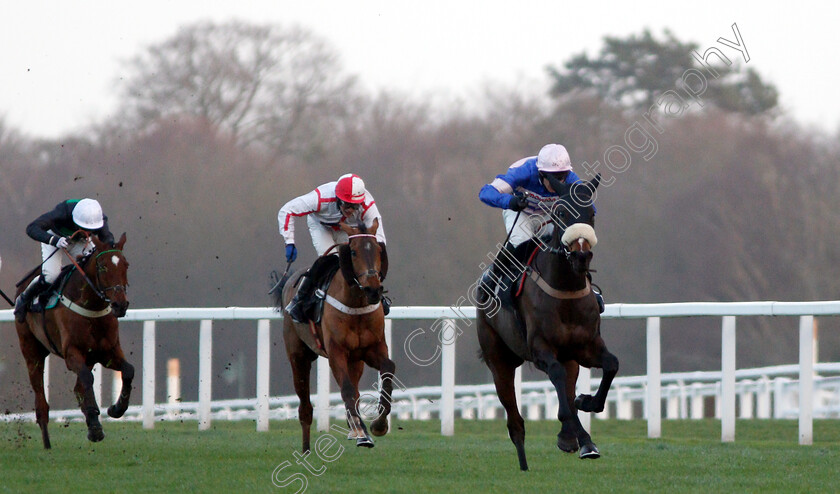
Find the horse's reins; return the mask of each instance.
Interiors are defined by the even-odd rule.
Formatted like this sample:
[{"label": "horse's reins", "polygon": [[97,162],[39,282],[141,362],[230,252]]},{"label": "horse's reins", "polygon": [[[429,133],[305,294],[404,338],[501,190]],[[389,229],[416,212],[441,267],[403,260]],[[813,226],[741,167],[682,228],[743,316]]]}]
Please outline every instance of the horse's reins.
[{"label": "horse's reins", "polygon": [[[100,291],[87,275],[71,254],[67,250],[66,248],[61,248],[64,252],[96,295],[101,299],[107,303],[112,303],[111,299],[107,297],[106,293],[110,290],[121,291],[126,292],[126,285],[116,285],[104,288]],[[122,252],[118,249],[109,249],[95,255],[94,260],[97,271],[96,279],[98,285],[100,281],[99,276],[101,269],[97,258],[109,252]]]}]

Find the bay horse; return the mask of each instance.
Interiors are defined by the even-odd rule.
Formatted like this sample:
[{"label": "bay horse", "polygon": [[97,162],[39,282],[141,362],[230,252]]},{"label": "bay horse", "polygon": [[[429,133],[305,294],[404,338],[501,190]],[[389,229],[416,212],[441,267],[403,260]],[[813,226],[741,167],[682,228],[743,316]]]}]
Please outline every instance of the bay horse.
[{"label": "bay horse", "polygon": [[[117,419],[124,414],[128,406],[134,369],[125,359],[120,343],[117,318],[124,316],[129,304],[126,296],[128,263],[123,253],[126,236],[124,232],[118,242],[112,245],[101,242],[95,235],[89,236],[95,248],[89,255],[71,267],[68,274],[62,273],[58,282],[66,278],[61,288],[56,306],[43,312],[27,312],[24,322],[16,322],[16,328],[22,353],[26,362],[30,382],[35,395],[36,420],[41,430],[44,449],[52,448],[48,431],[49,407],[45,397],[43,376],[45,359],[51,353],[63,358],[68,369],[77,374],[74,391],[88,427],[87,439],[93,442],[102,441],[105,436],[99,419],[100,411],[94,394],[92,369],[96,362],[107,368],[121,372],[122,385],[118,401],[107,409],[108,415]],[[17,296],[27,287],[30,276],[18,289]]]},{"label": "bay horse", "polygon": [[[601,454],[577,417],[577,411],[594,412],[603,411],[608,390],[618,370],[618,359],[608,351],[600,333],[600,313],[597,300],[588,277],[589,265],[593,255],[591,248],[595,245],[593,196],[600,181],[600,175],[591,181],[568,185],[549,176],[549,183],[560,197],[552,211],[554,227],[548,244],[538,240],[529,265],[517,283],[522,293],[513,301],[525,324],[525,335],[519,328],[518,319],[511,310],[494,310],[481,304],[477,309],[477,329],[481,357],[491,371],[499,399],[506,411],[509,436],[516,448],[521,470],[528,470],[524,446],[525,433],[524,422],[517,405],[514,386],[515,369],[528,360],[547,375],[556,390],[559,403],[558,419],[563,424],[556,443],[561,450],[572,453],[580,449],[580,458],[598,458]],[[575,398],[575,386],[580,366],[603,368],[603,377],[595,396],[583,394]]]},{"label": "bay horse", "polygon": [[[378,414],[371,424],[371,433],[375,436],[384,436],[389,428],[387,418],[390,412],[395,364],[389,357],[384,330],[384,313],[381,301],[383,292],[382,282],[387,272],[387,257],[383,257],[383,246],[376,241],[375,233],[379,225],[377,218],[370,229],[351,227],[342,222],[338,225],[348,236],[348,243],[338,245],[339,270],[333,275],[326,293],[320,324],[297,324],[286,314],[283,319],[283,333],[287,354],[291,365],[295,390],[300,400],[299,419],[302,429],[302,452],[310,452],[310,430],[313,417],[313,407],[310,400],[310,375],[312,362],[319,356],[327,357],[334,378],[339,386],[350,430],[349,439],[356,439],[357,446],[372,448],[374,445],[359,411],[359,383],[365,364],[379,371],[381,381]],[[295,293],[295,286],[304,271],[298,271],[292,275],[282,289],[282,305],[287,305]]]}]

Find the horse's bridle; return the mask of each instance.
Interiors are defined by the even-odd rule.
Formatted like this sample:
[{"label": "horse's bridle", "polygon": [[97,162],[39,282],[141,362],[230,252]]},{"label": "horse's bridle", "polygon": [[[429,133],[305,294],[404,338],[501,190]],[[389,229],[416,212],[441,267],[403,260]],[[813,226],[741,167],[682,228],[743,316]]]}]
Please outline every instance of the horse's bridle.
[{"label": "horse's bridle", "polygon": [[[377,276],[381,282],[382,278],[382,272],[372,268],[362,273],[354,273],[354,280],[355,286],[361,289],[365,288],[361,285],[361,280],[373,276]],[[348,236],[348,246],[349,244],[349,240],[360,237],[370,237],[377,238],[374,234],[361,233]]]},{"label": "horse's bridle", "polygon": [[99,262],[99,257],[107,253],[114,252],[123,253],[118,249],[109,249],[95,255],[94,260],[96,268],[96,284],[93,283],[85,272],[72,256],[66,249],[63,249],[83,278],[97,296],[104,301],[109,304],[113,302],[107,295],[108,291],[113,290],[118,293],[120,292],[127,293],[127,285],[116,285],[105,288],[101,290],[97,287],[101,284],[100,273],[107,272],[108,267],[102,266]]}]

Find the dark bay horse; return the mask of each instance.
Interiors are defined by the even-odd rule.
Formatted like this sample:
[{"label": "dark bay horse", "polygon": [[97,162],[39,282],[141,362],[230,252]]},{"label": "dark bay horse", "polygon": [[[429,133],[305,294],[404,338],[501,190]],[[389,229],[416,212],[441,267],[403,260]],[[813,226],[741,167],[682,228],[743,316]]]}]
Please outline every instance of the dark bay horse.
[{"label": "dark bay horse", "polygon": [[[558,419],[563,423],[556,443],[561,450],[568,452],[580,451],[580,458],[598,458],[600,453],[577,417],[577,411],[598,412],[603,410],[610,385],[618,370],[618,359],[608,351],[600,333],[600,314],[598,304],[587,275],[593,254],[590,248],[595,245],[593,196],[600,180],[600,175],[593,180],[569,186],[550,178],[551,187],[561,196],[552,213],[554,229],[548,244],[538,242],[522,285],[521,295],[514,302],[525,323],[525,336],[518,329],[517,317],[510,311],[477,307],[477,328],[481,356],[492,372],[498,396],[506,411],[509,435],[516,448],[521,470],[528,470],[524,446],[524,422],[517,406],[514,385],[514,370],[527,360],[546,373],[556,389],[559,403]],[[596,395],[574,395],[579,366],[603,368],[603,377]]]},{"label": "dark bay horse", "polygon": [[[299,419],[302,429],[302,452],[310,451],[310,429],[313,417],[313,407],[310,400],[310,375],[312,362],[320,355],[328,358],[331,371],[339,387],[345,406],[351,438],[355,438],[357,446],[373,447],[374,443],[369,435],[359,410],[359,382],[366,364],[380,373],[381,384],[378,414],[371,424],[371,431],[376,437],[388,433],[387,417],[391,409],[391,396],[395,366],[389,358],[384,329],[384,312],[381,302],[383,290],[381,283],[387,271],[387,260],[382,255],[382,247],[376,240],[375,234],[378,227],[377,219],[369,230],[353,228],[341,222],[340,227],[348,236],[348,243],[338,246],[340,269],[333,277],[328,288],[320,325],[295,323],[287,314],[283,321],[286,350],[292,369],[295,390],[300,400]],[[283,305],[287,305],[295,293],[295,284],[304,272],[300,271],[291,276],[283,289]]]},{"label": "dark bay horse", "polygon": [[[49,407],[45,397],[43,376],[45,359],[51,352],[65,360],[66,367],[78,375],[74,391],[88,426],[88,439],[93,442],[101,441],[105,437],[99,418],[100,411],[94,395],[92,367],[97,363],[122,373],[122,386],[118,401],[107,409],[108,416],[119,418],[124,414],[128,406],[134,369],[125,359],[120,344],[117,318],[125,315],[129,303],[126,297],[128,263],[122,253],[127,236],[123,234],[117,244],[109,245],[102,242],[94,235],[90,237],[96,249],[78,264],[82,271],[73,266],[61,292],[58,305],[42,313],[28,312],[24,322],[15,322],[20,346],[27,365],[30,382],[35,394],[36,420],[41,429],[44,448],[49,449],[51,445],[48,431]],[[28,281],[21,284],[17,294],[27,287]]]}]

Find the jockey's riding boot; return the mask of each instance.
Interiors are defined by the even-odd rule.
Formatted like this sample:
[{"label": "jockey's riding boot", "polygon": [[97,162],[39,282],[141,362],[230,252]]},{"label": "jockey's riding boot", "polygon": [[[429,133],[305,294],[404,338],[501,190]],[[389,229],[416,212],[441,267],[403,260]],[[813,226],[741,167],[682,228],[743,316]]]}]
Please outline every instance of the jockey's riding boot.
[{"label": "jockey's riding boot", "polygon": [[592,290],[596,297],[597,302],[599,307],[599,312],[602,313],[605,311],[605,303],[599,286],[592,283],[592,278],[591,273],[587,272],[586,274],[589,281],[592,286]]},{"label": "jockey's riding boot", "polygon": [[29,304],[33,301],[36,296],[49,286],[48,282],[44,281],[43,276],[38,276],[30,282],[29,286],[24,290],[16,300],[14,310],[14,314],[18,322],[24,322],[26,314]]},{"label": "jockey's riding boot", "polygon": [[484,303],[490,296],[494,297],[498,295],[496,292],[497,286],[501,291],[506,289],[510,286],[511,280],[511,276],[517,276],[512,268],[515,246],[509,243],[501,250],[500,250],[491,268],[485,271],[480,281],[481,286],[479,290],[478,297],[479,302]]},{"label": "jockey's riding boot", "polygon": [[305,314],[305,307],[312,295],[314,289],[314,285],[309,275],[304,275],[301,279],[298,289],[295,295],[288,305],[284,309],[296,323],[307,323],[307,318]]},{"label": "jockey's riding boot", "polygon": [[518,267],[515,266],[515,246],[509,243],[505,245],[504,249],[500,250],[494,262],[493,269],[493,277],[500,285],[500,290],[504,290],[508,289],[518,276]]}]

